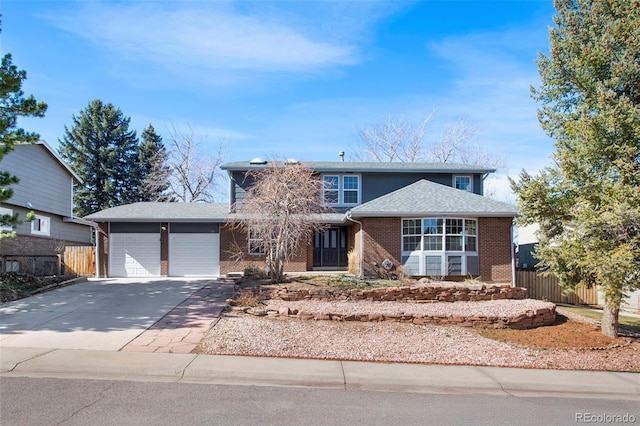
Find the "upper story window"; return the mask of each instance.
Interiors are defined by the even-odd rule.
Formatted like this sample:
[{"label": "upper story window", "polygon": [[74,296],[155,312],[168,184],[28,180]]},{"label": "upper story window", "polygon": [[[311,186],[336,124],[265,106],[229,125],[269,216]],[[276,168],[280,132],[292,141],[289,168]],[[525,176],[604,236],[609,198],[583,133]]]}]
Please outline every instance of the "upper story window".
[{"label": "upper story window", "polygon": [[361,195],[360,175],[322,175],[323,189],[323,196],[325,204],[334,205],[356,205],[360,203]]},{"label": "upper story window", "polygon": [[31,233],[35,235],[43,235],[50,236],[50,218],[44,216],[36,215],[31,224]]},{"label": "upper story window", "polygon": [[454,176],[454,186],[456,189],[465,190],[463,191],[473,192],[472,177],[470,176]]}]

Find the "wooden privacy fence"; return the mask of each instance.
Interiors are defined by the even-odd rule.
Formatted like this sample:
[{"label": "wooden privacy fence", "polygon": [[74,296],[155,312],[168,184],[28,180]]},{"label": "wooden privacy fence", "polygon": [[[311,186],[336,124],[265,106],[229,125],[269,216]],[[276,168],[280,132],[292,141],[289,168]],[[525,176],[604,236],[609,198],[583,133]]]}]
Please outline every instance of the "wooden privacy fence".
[{"label": "wooden privacy fence", "polygon": [[554,303],[560,303],[578,305],[598,305],[598,296],[596,287],[588,288],[580,287],[576,288],[574,293],[568,294],[563,293],[563,288],[559,285],[559,281],[557,277],[552,275],[546,276],[539,275],[537,271],[519,270],[516,273],[516,286],[527,288],[527,297],[533,299],[548,300]]},{"label": "wooden privacy fence", "polygon": [[96,271],[95,252],[95,247],[91,246],[66,246],[64,253],[64,261],[63,259],[66,274],[75,274],[79,276],[94,276]]}]

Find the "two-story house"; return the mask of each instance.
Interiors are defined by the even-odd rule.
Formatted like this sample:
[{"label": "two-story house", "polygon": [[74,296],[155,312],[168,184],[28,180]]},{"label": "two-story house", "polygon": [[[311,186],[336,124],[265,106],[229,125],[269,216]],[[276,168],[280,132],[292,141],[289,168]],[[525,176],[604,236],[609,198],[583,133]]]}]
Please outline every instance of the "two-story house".
[{"label": "two-story house", "polygon": [[[73,185],[83,183],[80,178],[55,152],[47,143],[41,141],[34,144],[20,144],[2,158],[0,168],[19,178],[19,183],[10,186],[13,191],[12,197],[0,205],[0,214],[18,214],[22,222],[13,229],[7,226],[2,232],[16,232],[16,238],[0,239],[0,255],[3,261],[2,271],[47,274],[57,273],[57,258],[67,245],[92,245],[92,230],[91,223],[73,216]],[[31,221],[25,220],[29,212],[35,213],[35,218]]]},{"label": "two-story house", "polygon": [[[493,169],[457,164],[322,162],[304,163],[316,173],[323,183],[324,200],[335,212],[324,215],[328,229],[316,234],[284,269],[289,272],[330,269],[346,270],[348,251],[358,253],[360,273],[369,274],[382,265],[401,266],[405,275],[451,277],[479,276],[486,281],[512,282],[513,258],[511,231],[513,219],[517,214],[515,207],[482,196],[484,179]],[[86,217],[100,223],[104,236],[101,242],[101,274],[105,276],[158,276],[217,275],[241,270],[250,265],[264,266],[264,255],[252,249],[252,240],[229,224],[239,220],[232,207],[244,197],[252,181],[246,177],[247,171],[272,167],[268,162],[258,159],[248,162],[233,162],[221,166],[229,175],[230,204],[139,203],[112,208]]]}]

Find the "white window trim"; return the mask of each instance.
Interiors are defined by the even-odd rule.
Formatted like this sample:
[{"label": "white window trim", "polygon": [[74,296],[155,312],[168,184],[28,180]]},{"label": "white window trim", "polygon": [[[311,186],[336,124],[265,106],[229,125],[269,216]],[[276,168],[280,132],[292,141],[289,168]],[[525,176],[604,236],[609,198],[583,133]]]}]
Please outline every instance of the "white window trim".
[{"label": "white window trim", "polygon": [[[353,174],[349,173],[347,174],[323,174],[321,177],[322,184],[324,185],[324,177],[338,177],[338,186],[337,190],[338,194],[338,203],[333,203],[327,202],[324,194],[330,190],[324,189],[322,191],[323,203],[332,206],[356,206],[361,204],[362,190],[362,178],[360,174]],[[345,191],[344,186],[344,177],[355,177],[358,179],[357,198],[357,203],[344,203],[344,195]],[[356,191],[349,189],[349,192]]]},{"label": "white window trim", "polygon": [[4,272],[11,273],[19,273],[20,271],[20,262],[17,260],[6,260],[5,263],[4,268]]},{"label": "white window trim", "polygon": [[468,192],[474,193],[472,192],[474,191],[473,184],[473,176],[471,175],[454,175],[452,179],[452,186],[455,190],[459,188],[456,188],[456,179],[459,178],[468,178],[469,180],[469,187]]},{"label": "white window trim", "polygon": [[[39,215],[35,215],[34,219],[31,223],[31,233],[34,235],[39,235],[50,236],[50,229],[51,221],[49,217]],[[35,228],[36,223],[41,223],[41,229],[39,230]]]},{"label": "white window trim", "polygon": [[[478,257],[478,248],[479,242],[478,237],[479,231],[478,218],[472,217],[409,217],[401,219],[400,231],[401,257],[419,256],[419,271],[426,271],[426,256],[439,256],[441,259],[441,276],[448,276],[448,260],[449,256],[461,256],[461,261],[462,275],[466,275],[467,271],[467,257]],[[424,250],[424,233],[421,234],[420,249],[413,251],[404,250],[403,232],[403,228],[402,224],[404,220],[420,220],[422,232],[424,230],[423,219],[443,219],[442,240],[442,250]],[[474,251],[465,251],[466,220],[473,220],[476,224],[476,246]],[[446,231],[446,223],[447,219],[463,219],[463,234],[448,234]],[[446,236],[463,236],[462,246],[462,250],[446,250]]]},{"label": "white window trim", "polygon": [[[266,252],[264,241],[262,238],[252,238],[251,230],[248,230],[248,254],[252,256],[265,256]],[[262,248],[258,251],[252,250],[252,247],[259,247]]]}]

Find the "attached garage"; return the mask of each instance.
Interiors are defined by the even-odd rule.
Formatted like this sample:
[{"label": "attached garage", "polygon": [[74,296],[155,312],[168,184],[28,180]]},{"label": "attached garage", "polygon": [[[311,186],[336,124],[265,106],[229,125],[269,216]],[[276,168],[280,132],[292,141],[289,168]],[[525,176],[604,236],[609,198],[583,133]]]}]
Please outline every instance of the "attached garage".
[{"label": "attached garage", "polygon": [[152,277],[161,275],[161,258],[160,229],[159,224],[135,224],[135,227],[127,226],[132,224],[117,224],[113,223],[109,240],[110,245],[109,254],[109,276],[116,277]]},{"label": "attached garage", "polygon": [[221,248],[220,231],[222,224],[228,220],[228,205],[221,203],[142,202],[110,208],[85,217],[98,223],[100,232],[98,242],[97,258],[99,275],[106,277],[216,277],[220,275],[220,252]]},{"label": "attached garage", "polygon": [[219,258],[220,243],[219,235],[219,224],[215,223],[171,223],[169,229],[169,265],[168,272],[170,276],[182,277],[187,276],[218,276],[220,271]]}]

